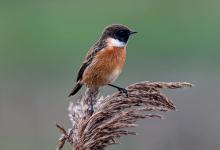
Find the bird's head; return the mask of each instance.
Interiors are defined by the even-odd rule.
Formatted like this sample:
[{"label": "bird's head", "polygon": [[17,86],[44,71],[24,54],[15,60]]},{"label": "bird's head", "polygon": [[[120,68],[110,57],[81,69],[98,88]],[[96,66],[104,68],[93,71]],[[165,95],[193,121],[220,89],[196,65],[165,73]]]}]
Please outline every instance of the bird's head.
[{"label": "bird's head", "polygon": [[108,44],[109,44],[116,47],[123,47],[127,44],[129,37],[133,34],[138,33],[136,32],[131,30],[127,27],[123,25],[116,24],[112,24],[114,25],[107,26],[104,30],[102,34],[102,38],[105,38],[107,40]]}]

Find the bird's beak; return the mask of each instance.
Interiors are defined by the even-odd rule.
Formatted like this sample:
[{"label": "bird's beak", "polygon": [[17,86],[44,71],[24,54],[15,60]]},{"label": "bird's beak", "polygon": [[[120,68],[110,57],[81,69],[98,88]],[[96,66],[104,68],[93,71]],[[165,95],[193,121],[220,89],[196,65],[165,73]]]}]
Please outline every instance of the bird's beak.
[{"label": "bird's beak", "polygon": [[130,35],[138,33],[139,32],[134,31],[130,31]]}]

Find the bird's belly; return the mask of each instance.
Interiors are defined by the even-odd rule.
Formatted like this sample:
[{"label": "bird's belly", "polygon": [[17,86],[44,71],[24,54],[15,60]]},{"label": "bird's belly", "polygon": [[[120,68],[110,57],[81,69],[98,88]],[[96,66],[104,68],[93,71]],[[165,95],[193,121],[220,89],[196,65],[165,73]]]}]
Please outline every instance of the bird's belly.
[{"label": "bird's belly", "polygon": [[[83,82],[89,87],[94,86],[103,86],[113,82],[116,80],[121,72],[121,70],[117,68],[114,68],[111,72],[110,70],[108,71],[103,71],[106,69],[100,70],[96,70],[92,69],[92,72],[91,70],[88,70],[86,73],[89,75],[86,75]],[[91,73],[89,73],[90,71],[91,71]]]},{"label": "bird's belly", "polygon": [[115,81],[121,72],[125,63],[125,49],[123,48],[109,48],[98,53],[95,58],[91,64],[85,71],[83,75],[83,83],[85,83],[88,87],[95,86],[102,86],[106,85]]},{"label": "bird's belly", "polygon": [[109,83],[108,84],[113,82],[117,79],[121,72],[121,70],[117,68],[113,70],[112,73],[111,73],[107,76],[107,80],[105,80]]}]

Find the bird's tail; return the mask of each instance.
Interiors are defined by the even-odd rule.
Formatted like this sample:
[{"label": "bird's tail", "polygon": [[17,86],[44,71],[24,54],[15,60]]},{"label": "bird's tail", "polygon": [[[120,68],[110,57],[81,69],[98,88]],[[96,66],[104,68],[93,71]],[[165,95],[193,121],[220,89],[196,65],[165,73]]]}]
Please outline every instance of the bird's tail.
[{"label": "bird's tail", "polygon": [[82,84],[78,82],[74,88],[68,96],[69,97],[70,97],[74,95],[81,89],[82,85]]}]

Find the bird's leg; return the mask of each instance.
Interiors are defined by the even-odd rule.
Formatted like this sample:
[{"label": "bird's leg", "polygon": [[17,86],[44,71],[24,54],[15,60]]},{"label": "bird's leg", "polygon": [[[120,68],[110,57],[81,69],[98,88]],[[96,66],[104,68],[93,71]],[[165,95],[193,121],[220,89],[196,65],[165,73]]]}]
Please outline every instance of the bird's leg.
[{"label": "bird's leg", "polygon": [[93,112],[94,112],[93,105],[93,101],[92,97],[89,97],[89,107],[88,111],[91,116],[92,116]]},{"label": "bird's leg", "polygon": [[127,96],[125,97],[128,97],[128,91],[124,88],[119,87],[111,84],[108,84],[108,85],[117,89],[119,89],[117,90],[121,92],[119,93],[123,93]]}]

